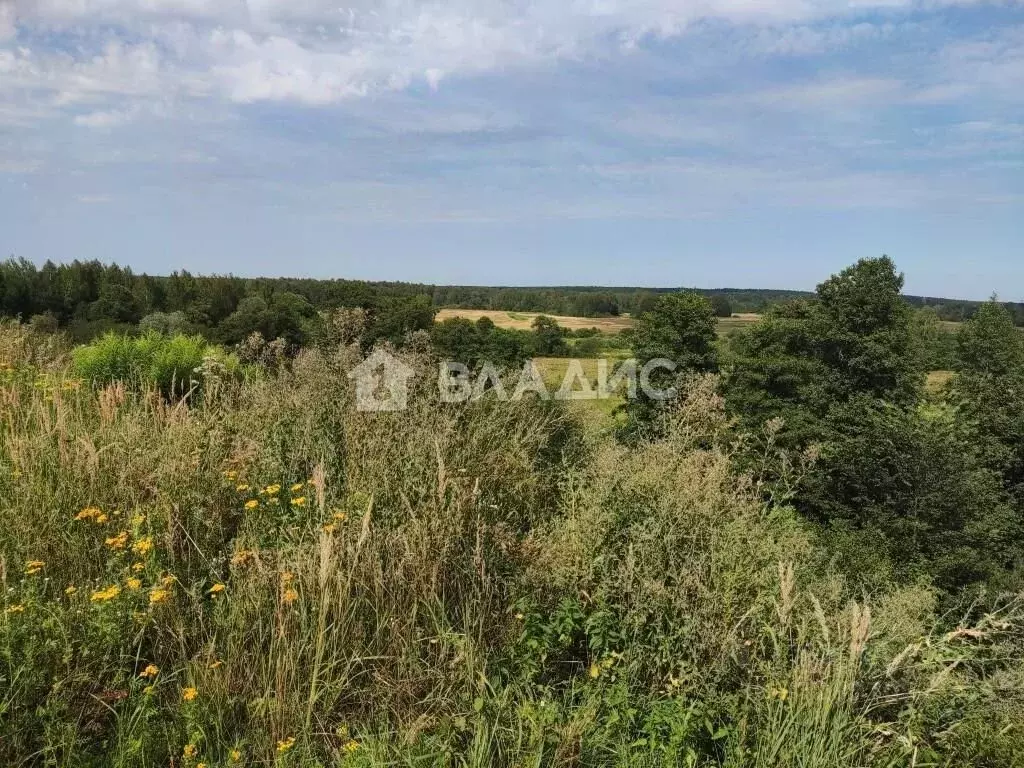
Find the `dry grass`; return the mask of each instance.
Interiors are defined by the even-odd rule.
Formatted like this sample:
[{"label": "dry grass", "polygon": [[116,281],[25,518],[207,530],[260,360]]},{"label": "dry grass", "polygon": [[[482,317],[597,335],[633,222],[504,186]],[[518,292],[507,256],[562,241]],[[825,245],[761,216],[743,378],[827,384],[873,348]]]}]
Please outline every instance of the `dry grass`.
[{"label": "dry grass", "polygon": [[[436,319],[440,322],[451,318],[460,317],[475,321],[483,317],[488,317],[499,327],[520,330],[531,330],[533,320],[541,313],[533,313],[489,310],[443,309],[438,312]],[[616,334],[633,327],[635,321],[628,315],[616,317],[596,318],[549,315],[563,327],[572,330],[595,328],[606,334]],[[718,330],[720,334],[748,327],[760,320],[760,315],[753,313],[740,313],[728,318],[718,318]]]}]

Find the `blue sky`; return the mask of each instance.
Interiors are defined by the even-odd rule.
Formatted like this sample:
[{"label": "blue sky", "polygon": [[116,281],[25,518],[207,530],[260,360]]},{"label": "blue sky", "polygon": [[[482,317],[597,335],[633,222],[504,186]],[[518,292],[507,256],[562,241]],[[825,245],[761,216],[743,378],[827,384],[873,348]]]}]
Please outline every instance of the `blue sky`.
[{"label": "blue sky", "polygon": [[563,284],[807,288],[859,257],[889,253],[906,273],[909,293],[1024,301],[1024,4],[940,0],[354,0],[0,0],[0,250],[36,261],[99,258],[157,274],[184,267],[196,272],[388,279],[461,284]]}]

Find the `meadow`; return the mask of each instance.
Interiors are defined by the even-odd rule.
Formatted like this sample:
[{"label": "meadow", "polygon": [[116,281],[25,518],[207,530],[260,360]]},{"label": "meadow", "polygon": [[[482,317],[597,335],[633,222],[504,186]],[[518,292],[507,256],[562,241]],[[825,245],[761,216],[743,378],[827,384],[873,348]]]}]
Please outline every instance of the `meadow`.
[{"label": "meadow", "polygon": [[[516,330],[530,330],[534,321],[541,313],[505,311],[443,308],[436,313],[437,323],[456,317],[476,321],[483,317],[488,317],[500,328]],[[634,327],[635,320],[627,314],[613,317],[589,317],[548,315],[563,328],[574,331],[595,328],[603,334],[618,334]],[[741,330],[755,324],[761,316],[755,313],[738,313],[726,318],[717,318],[718,332],[723,335],[736,330]]]},{"label": "meadow", "polygon": [[1020,657],[1024,607],[1017,598],[944,614],[938,590],[926,583],[892,583],[867,591],[836,568],[813,529],[755,466],[736,461],[740,449],[714,375],[693,376],[680,400],[662,415],[657,437],[626,445],[557,402],[438,404],[430,386],[437,371],[428,346],[413,340],[399,354],[419,375],[404,413],[360,413],[348,375],[364,354],[350,336],[301,351],[287,363],[241,365],[227,357],[207,357],[186,382],[163,392],[143,375],[87,380],[62,339],[12,322],[0,327],[0,762],[5,766],[214,768],[232,766],[689,766],[845,768],[849,766],[1020,766],[1024,678]]}]

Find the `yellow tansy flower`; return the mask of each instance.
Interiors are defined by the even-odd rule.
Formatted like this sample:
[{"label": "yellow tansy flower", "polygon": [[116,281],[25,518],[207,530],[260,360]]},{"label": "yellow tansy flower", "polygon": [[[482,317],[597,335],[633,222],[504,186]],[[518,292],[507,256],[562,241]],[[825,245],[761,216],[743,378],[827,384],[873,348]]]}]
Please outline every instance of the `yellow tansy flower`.
[{"label": "yellow tansy flower", "polygon": [[142,572],[145,568],[145,564],[141,562],[137,562],[132,565],[132,571],[136,573]]},{"label": "yellow tansy flower", "polygon": [[250,510],[256,509],[259,505],[259,501],[255,499],[252,499],[245,502],[244,507],[245,509]]},{"label": "yellow tansy flower", "polygon": [[249,490],[250,486],[247,484],[240,484],[236,486],[236,491],[241,492],[245,492]]},{"label": "yellow tansy flower", "polygon": [[157,676],[159,672],[159,668],[153,664],[148,664],[145,668],[139,675],[140,678],[146,678],[151,679]]},{"label": "yellow tansy flower", "polygon": [[343,746],[344,751],[351,753],[356,752],[360,748],[360,744],[354,739],[349,739]]},{"label": "yellow tansy flower", "polygon": [[289,588],[284,591],[282,598],[285,603],[291,603],[298,599],[299,596],[296,590],[292,588]]},{"label": "yellow tansy flower", "polygon": [[277,753],[284,753],[290,750],[294,745],[296,740],[295,737],[289,737],[284,740],[277,743]]},{"label": "yellow tansy flower", "polygon": [[301,482],[291,485],[291,492],[294,493],[301,491],[305,484]]},{"label": "yellow tansy flower", "polygon": [[134,577],[130,577],[125,582],[128,589],[132,591],[137,591],[141,589],[142,583],[140,579]]},{"label": "yellow tansy flower", "polygon": [[31,560],[26,563],[25,573],[28,575],[33,575],[41,571],[45,565],[45,562],[40,560]]},{"label": "yellow tansy flower", "polygon": [[198,750],[195,744],[188,744],[184,747],[182,755],[186,759],[190,759],[194,758],[197,754]]},{"label": "yellow tansy flower", "polygon": [[74,595],[77,591],[77,587],[74,585],[68,585],[64,591],[66,595]]},{"label": "yellow tansy flower", "polygon": [[213,670],[217,669],[223,665],[223,660],[215,660],[208,665],[208,669]]},{"label": "yellow tansy flower", "polygon": [[208,591],[209,595],[215,596],[225,591],[225,585],[222,583],[215,583]]},{"label": "yellow tansy flower", "polygon": [[23,613],[26,607],[22,604],[13,604],[6,609],[4,613],[8,614]]},{"label": "yellow tansy flower", "polygon": [[121,593],[121,588],[116,585],[112,585],[105,589],[94,591],[90,598],[92,602],[105,602],[115,598]]},{"label": "yellow tansy flower", "polygon": [[273,496],[278,494],[281,489],[281,484],[271,484],[264,488],[262,493],[269,496]]},{"label": "yellow tansy flower", "polygon": [[306,505],[306,496],[302,496],[291,499],[291,505],[298,507],[302,507]]},{"label": "yellow tansy flower", "polygon": [[237,749],[234,749],[229,752],[229,759],[236,762],[242,760],[242,755],[241,751]]},{"label": "yellow tansy flower", "polygon": [[101,509],[94,507],[88,507],[83,509],[75,516],[75,520],[82,521],[94,520],[102,514]]},{"label": "yellow tansy flower", "polygon": [[231,564],[236,567],[245,565],[253,559],[253,553],[249,550],[243,550],[245,549],[235,552],[231,559]]},{"label": "yellow tansy flower", "polygon": [[116,536],[106,538],[105,543],[110,548],[119,550],[125,548],[130,534],[126,531],[122,531]]},{"label": "yellow tansy flower", "polygon": [[182,690],[182,700],[186,702],[190,702],[195,700],[198,696],[198,690],[194,687],[187,687]]},{"label": "yellow tansy flower", "polygon": [[132,550],[140,556],[146,556],[154,547],[152,537],[147,536],[139,539],[132,546]]},{"label": "yellow tansy flower", "polygon": [[150,604],[159,604],[167,601],[170,595],[169,590],[157,588],[151,591],[149,599]]}]

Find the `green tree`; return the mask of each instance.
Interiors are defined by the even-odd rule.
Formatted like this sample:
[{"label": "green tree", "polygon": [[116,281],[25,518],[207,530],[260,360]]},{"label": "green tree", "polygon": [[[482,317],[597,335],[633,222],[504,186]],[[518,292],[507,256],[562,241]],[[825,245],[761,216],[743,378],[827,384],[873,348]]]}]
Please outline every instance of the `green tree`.
[{"label": "green tree", "polygon": [[541,315],[534,319],[532,324],[534,339],[534,350],[537,355],[542,356],[555,357],[564,355],[568,349],[565,341],[566,331],[554,319]]}]

